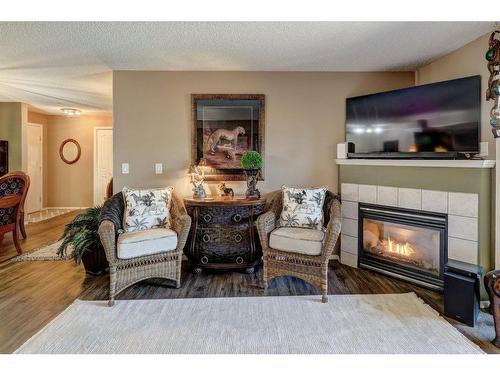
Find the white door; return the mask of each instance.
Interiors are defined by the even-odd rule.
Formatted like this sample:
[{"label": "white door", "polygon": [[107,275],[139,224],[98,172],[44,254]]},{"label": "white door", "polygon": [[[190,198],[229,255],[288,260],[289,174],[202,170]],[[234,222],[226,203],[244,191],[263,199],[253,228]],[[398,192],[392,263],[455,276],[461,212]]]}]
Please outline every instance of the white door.
[{"label": "white door", "polygon": [[42,163],[43,157],[42,130],[42,126],[38,124],[28,124],[27,129],[27,173],[30,179],[30,185],[26,201],[26,212],[30,213],[42,210],[42,194],[43,180]]},{"label": "white door", "polygon": [[113,134],[111,128],[95,128],[94,137],[94,204],[98,205],[102,204],[106,196],[107,186],[112,177],[113,171]]}]

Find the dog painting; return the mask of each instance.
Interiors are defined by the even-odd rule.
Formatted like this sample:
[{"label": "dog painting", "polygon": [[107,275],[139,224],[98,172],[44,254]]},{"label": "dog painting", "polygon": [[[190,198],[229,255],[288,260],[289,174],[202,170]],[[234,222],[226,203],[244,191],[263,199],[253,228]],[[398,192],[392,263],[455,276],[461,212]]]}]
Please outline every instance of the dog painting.
[{"label": "dog painting", "polygon": [[237,180],[244,180],[243,170],[240,163],[242,154],[248,151],[256,151],[262,154],[263,150],[264,122],[264,95],[227,95],[193,94],[192,99],[193,123],[193,164],[199,164],[200,160],[204,158],[204,164],[209,168],[205,173],[206,181]]}]

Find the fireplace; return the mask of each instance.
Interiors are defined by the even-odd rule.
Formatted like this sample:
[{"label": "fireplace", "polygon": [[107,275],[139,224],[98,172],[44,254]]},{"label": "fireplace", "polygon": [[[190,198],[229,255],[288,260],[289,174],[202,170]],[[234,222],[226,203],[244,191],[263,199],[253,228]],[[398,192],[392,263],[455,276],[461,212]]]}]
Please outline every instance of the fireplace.
[{"label": "fireplace", "polygon": [[436,290],[443,290],[443,267],[447,260],[447,216],[448,215],[359,203],[359,232],[358,240],[359,266],[399,278]]}]

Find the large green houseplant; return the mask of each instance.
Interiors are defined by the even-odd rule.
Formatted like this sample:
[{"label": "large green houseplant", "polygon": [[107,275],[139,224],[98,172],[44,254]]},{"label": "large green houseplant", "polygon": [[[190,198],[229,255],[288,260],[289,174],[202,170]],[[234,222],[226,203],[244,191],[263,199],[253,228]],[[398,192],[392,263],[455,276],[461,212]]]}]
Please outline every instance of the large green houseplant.
[{"label": "large green houseplant", "polygon": [[261,175],[262,162],[262,158],[260,154],[256,151],[246,151],[242,156],[240,162],[245,174],[247,182],[247,187],[246,196],[249,198],[260,198],[260,192],[256,187],[258,179]]},{"label": "large green houseplant", "polygon": [[66,256],[69,249],[71,251],[70,256],[78,264],[83,262],[86,272],[92,275],[98,275],[103,273],[108,266],[103,248],[98,234],[98,230],[101,211],[102,206],[98,206],[86,209],[83,213],[78,215],[65,227],[64,232],[61,238],[62,242],[58,249],[58,255],[61,257]]}]

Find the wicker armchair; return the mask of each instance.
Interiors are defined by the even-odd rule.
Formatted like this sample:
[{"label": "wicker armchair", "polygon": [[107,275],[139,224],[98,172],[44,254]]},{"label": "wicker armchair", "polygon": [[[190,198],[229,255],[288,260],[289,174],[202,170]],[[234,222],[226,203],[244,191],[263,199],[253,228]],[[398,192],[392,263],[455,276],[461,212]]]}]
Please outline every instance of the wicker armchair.
[{"label": "wicker armchair", "polygon": [[301,253],[274,249],[269,246],[269,239],[272,232],[276,229],[283,206],[282,191],[270,193],[268,199],[268,207],[265,213],[260,216],[257,220],[257,226],[263,253],[263,271],[264,287],[268,288],[268,281],[273,278],[280,276],[294,276],[303,279],[322,291],[322,303],[328,302],[327,294],[328,290],[328,280],[327,276],[328,268],[328,263],[334,251],[336,243],[339,237],[341,226],[340,200],[338,196],[329,191],[327,191],[323,209],[326,231],[321,244],[321,251],[319,255],[312,255]]},{"label": "wicker armchair", "polygon": [[13,241],[18,254],[23,253],[18,238],[18,226],[23,237],[26,238],[26,234],[24,226],[24,205],[30,183],[28,175],[20,171],[4,174],[0,179],[0,249],[5,234],[12,231]]},{"label": "wicker armchair", "polygon": [[[187,239],[191,224],[191,219],[187,214],[182,202],[176,195],[172,193],[172,201],[170,212],[171,229],[177,234],[177,244],[174,250],[159,252],[153,254],[124,259],[118,257],[117,245],[122,228],[124,208],[123,196],[121,192],[114,195],[104,203],[102,211],[99,229],[99,235],[105,251],[110,270],[110,285],[109,306],[113,306],[116,295],[128,287],[140,281],[151,278],[162,278],[174,280],[178,289],[181,284],[181,269],[182,253]],[[147,246],[146,241],[143,247]]]}]

